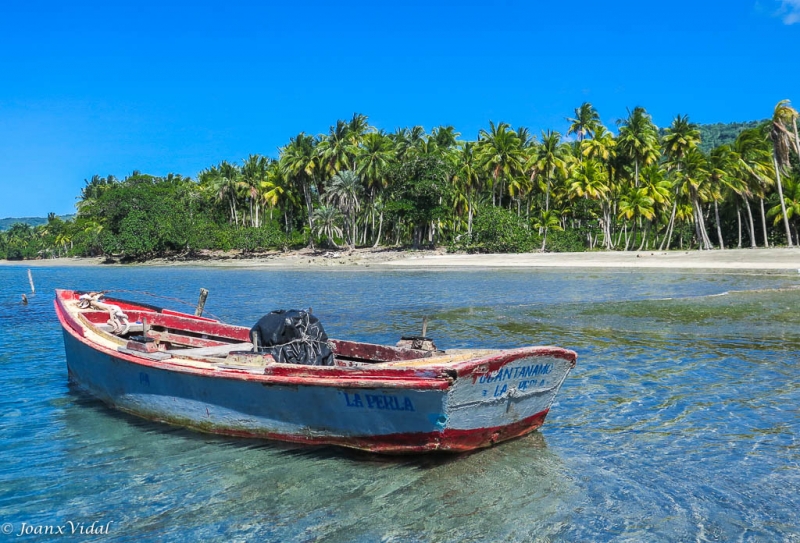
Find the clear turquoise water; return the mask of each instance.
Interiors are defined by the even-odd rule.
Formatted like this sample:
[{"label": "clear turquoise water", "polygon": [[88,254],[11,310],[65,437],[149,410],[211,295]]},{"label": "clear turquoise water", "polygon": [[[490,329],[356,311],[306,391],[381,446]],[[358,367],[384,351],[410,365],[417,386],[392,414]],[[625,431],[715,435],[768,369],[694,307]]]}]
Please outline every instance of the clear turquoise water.
[{"label": "clear turquoise water", "polygon": [[[16,537],[22,526],[84,524],[110,525],[110,541],[800,541],[800,384],[799,275],[580,271],[308,271],[296,272],[186,268],[33,268],[38,292],[27,307],[19,303],[21,293],[29,291],[25,267],[0,267],[0,523],[13,524],[8,540],[54,540],[46,537]],[[417,332],[423,315],[431,317],[429,332],[443,348],[556,344],[576,350],[580,357],[540,433],[479,452],[458,457],[384,458],[332,448],[309,449],[266,442],[219,438],[143,421],[111,410],[68,385],[60,330],[52,310],[52,290],[57,287],[114,290],[118,296],[160,303],[120,289],[147,291],[194,302],[200,286],[211,289],[207,311],[225,320],[250,325],[269,309],[312,306],[331,336],[392,343],[403,333]],[[84,535],[57,539],[87,540]]]}]

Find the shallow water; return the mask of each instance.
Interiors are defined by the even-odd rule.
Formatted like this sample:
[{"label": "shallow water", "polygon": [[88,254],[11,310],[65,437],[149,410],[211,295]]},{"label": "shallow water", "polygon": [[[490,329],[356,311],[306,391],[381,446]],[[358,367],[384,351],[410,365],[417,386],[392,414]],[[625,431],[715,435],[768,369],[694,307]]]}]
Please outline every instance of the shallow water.
[{"label": "shallow water", "polygon": [[[37,292],[24,307],[18,300],[29,288],[24,267],[0,267],[0,522],[12,525],[8,540],[44,539],[17,536],[23,526],[73,526],[110,523],[108,541],[143,541],[800,541],[800,465],[800,331],[797,326],[800,276],[639,271],[319,271],[229,270],[194,268],[34,268]],[[144,421],[113,411],[68,385],[60,330],[52,309],[53,288],[109,289],[114,295],[185,310],[189,308],[123,289],[153,292],[194,303],[200,286],[211,290],[206,311],[224,320],[249,326],[270,309],[312,306],[331,336],[392,344],[401,334],[418,332],[423,315],[430,316],[429,332],[442,348],[555,344],[576,350],[580,357],[540,432],[470,455],[391,459],[334,448],[310,448],[210,436]]]}]

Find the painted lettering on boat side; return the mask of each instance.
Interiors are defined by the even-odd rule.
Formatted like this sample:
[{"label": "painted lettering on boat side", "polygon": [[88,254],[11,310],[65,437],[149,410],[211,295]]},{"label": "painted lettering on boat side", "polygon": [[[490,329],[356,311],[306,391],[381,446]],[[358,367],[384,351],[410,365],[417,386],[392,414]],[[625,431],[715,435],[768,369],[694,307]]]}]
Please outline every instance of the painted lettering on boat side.
[{"label": "painted lettering on boat side", "polygon": [[[521,380],[517,386],[517,390],[522,391],[538,386],[544,388],[546,380],[544,379],[539,380],[535,379],[529,380]],[[508,384],[496,385],[493,393],[493,397],[500,397],[508,391]],[[482,392],[482,396],[488,396],[489,390],[483,388]]]},{"label": "painted lettering on boat side", "polygon": [[508,368],[502,368],[494,372],[482,375],[478,380],[479,384],[498,383],[510,379],[515,379],[520,378],[524,379],[539,375],[546,375],[552,372],[553,368],[553,364],[536,364],[527,366]]},{"label": "painted lettering on boat side", "polygon": [[494,390],[487,388],[482,389],[482,396],[486,397],[490,395],[494,397],[500,397],[506,394],[509,389],[509,385],[506,381],[516,379],[520,379],[516,386],[516,390],[524,391],[530,388],[545,386],[546,380],[540,377],[550,374],[553,370],[553,363],[542,364],[534,364],[526,366],[510,367],[503,368],[487,374],[481,375],[478,380],[478,384],[496,384]]},{"label": "painted lettering on boat side", "polygon": [[389,395],[373,394],[350,393],[344,392],[344,397],[347,407],[352,407],[383,410],[404,411],[415,411],[412,401],[407,397],[398,397]]}]

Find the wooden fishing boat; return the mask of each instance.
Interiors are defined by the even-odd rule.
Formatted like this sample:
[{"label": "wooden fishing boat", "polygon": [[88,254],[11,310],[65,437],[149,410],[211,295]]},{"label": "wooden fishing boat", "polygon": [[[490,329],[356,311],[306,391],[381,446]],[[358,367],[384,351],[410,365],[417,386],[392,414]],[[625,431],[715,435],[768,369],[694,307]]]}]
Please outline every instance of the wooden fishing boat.
[{"label": "wooden fishing boat", "polygon": [[[576,352],[552,346],[525,347],[507,350],[436,350],[426,341],[412,341],[409,346],[387,346],[333,339],[326,341],[333,354],[333,366],[320,366],[276,362],[274,356],[254,346],[250,328],[221,323],[217,320],[117,299],[104,298],[102,303],[86,303],[87,294],[66,290],[56,290],[55,309],[63,331],[69,379],[112,407],[138,416],[211,433],[303,443],[335,445],[381,453],[461,452],[488,446],[529,433],[541,426],[560,388],[576,361]],[[122,315],[128,319],[122,324],[115,318]]]}]

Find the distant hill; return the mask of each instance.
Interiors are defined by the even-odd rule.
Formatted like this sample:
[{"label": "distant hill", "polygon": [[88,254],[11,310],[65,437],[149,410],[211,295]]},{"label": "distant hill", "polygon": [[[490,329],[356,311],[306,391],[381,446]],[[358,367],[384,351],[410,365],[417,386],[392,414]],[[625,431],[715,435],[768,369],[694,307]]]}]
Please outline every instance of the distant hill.
[{"label": "distant hill", "polygon": [[[699,147],[705,154],[709,152],[714,148],[726,144],[732,144],[740,133],[746,129],[757,127],[766,121],[756,121],[704,124],[698,125],[700,130],[701,140]],[[663,137],[665,134],[665,128],[659,128],[659,135]]]},{"label": "distant hill", "polygon": [[765,121],[748,121],[750,122],[732,123],[719,123],[700,125],[701,139],[700,149],[707,153],[712,149],[718,146],[726,144],[732,144],[740,133],[746,129],[757,127]]},{"label": "distant hill", "polygon": [[[6,218],[0,219],[0,231],[4,231],[10,229],[13,224],[19,223],[23,223],[35,226],[47,224],[48,220],[47,217],[23,217],[21,218]],[[57,217],[62,220],[67,221],[75,218],[75,214],[71,214],[69,215],[63,215]]]}]

